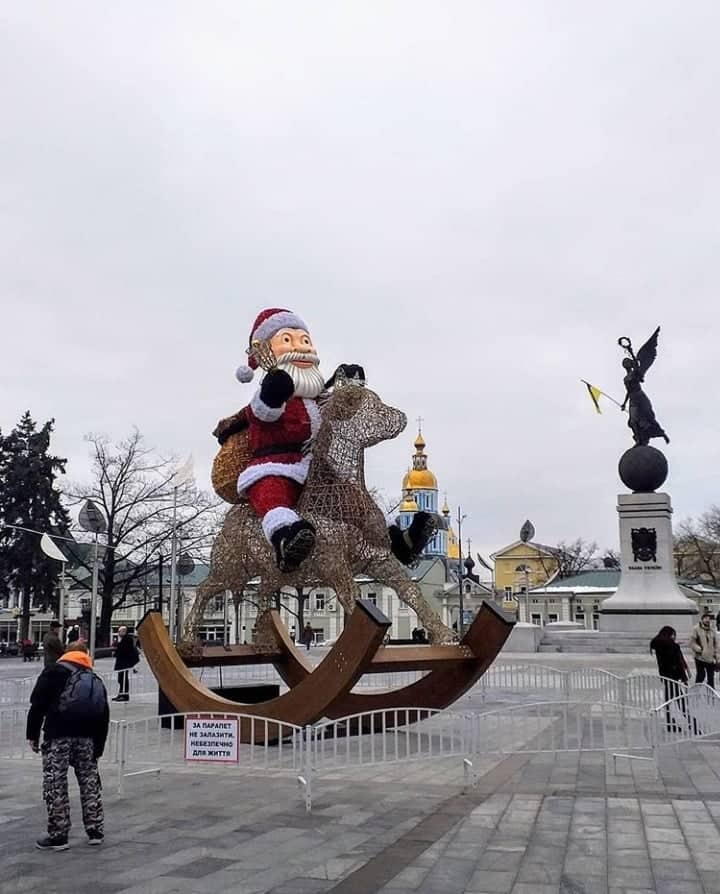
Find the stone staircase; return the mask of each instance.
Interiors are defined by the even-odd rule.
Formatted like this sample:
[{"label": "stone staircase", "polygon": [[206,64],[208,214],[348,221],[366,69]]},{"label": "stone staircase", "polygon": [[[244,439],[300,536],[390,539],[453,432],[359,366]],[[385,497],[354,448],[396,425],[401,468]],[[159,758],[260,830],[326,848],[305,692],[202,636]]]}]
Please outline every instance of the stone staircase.
[{"label": "stone staircase", "polygon": [[[550,631],[546,629],[539,645],[538,651],[542,653],[559,653],[605,654],[612,653],[635,654],[648,654],[650,637],[644,634],[628,633],[614,633],[585,630],[574,630]],[[680,646],[686,645],[679,639]]]}]

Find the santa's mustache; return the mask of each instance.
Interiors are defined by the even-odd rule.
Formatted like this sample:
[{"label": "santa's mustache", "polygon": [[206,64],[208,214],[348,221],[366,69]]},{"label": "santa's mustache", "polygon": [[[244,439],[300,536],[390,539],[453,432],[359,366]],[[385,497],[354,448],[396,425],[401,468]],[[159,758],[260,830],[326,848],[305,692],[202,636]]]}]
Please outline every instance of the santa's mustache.
[{"label": "santa's mustache", "polygon": [[317,354],[313,353],[295,351],[291,351],[281,355],[277,360],[278,366],[280,366],[297,361],[310,362],[315,366],[319,366],[319,358]]}]

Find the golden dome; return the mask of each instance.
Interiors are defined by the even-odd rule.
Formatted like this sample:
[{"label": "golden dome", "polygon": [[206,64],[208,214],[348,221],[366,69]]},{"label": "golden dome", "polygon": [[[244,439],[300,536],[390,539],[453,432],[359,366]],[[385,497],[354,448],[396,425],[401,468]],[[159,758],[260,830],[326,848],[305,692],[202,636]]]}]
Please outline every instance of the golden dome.
[{"label": "golden dome", "polygon": [[427,457],[424,452],[426,442],[421,432],[418,430],[418,434],[414,442],[415,452],[413,456],[413,466],[404,477],[402,486],[404,490],[415,490],[419,489],[426,490],[437,490],[437,480],[435,476],[427,467]]},{"label": "golden dome", "polygon": [[437,489],[437,480],[434,474],[429,469],[411,469],[404,477],[402,486],[404,490],[427,489]]},{"label": "golden dome", "polygon": [[416,502],[410,493],[403,501],[400,506],[399,511],[402,512],[417,512],[419,508]]}]

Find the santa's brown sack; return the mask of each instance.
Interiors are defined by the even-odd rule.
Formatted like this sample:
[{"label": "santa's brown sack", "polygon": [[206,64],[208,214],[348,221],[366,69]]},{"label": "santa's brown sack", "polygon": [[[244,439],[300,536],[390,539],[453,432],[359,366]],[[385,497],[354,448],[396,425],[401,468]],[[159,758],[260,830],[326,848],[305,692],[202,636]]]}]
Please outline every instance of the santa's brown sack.
[{"label": "santa's brown sack", "polygon": [[238,504],[244,502],[246,498],[238,494],[237,483],[240,473],[247,467],[252,455],[249,445],[246,416],[244,408],[238,414],[220,422],[213,433],[221,442],[221,447],[214,460],[211,473],[211,480],[214,491],[224,501],[231,504]]}]

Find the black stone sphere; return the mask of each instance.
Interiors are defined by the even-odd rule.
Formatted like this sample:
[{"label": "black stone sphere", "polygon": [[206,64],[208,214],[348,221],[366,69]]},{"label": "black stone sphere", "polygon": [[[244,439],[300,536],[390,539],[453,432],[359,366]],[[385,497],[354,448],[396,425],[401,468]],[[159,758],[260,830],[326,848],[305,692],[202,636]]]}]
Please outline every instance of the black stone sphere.
[{"label": "black stone sphere", "polygon": [[636,493],[650,493],[656,491],[666,480],[668,473],[668,466],[667,459],[661,451],[651,446],[636,445],[625,452],[620,459],[618,470],[621,481],[632,491]]}]

